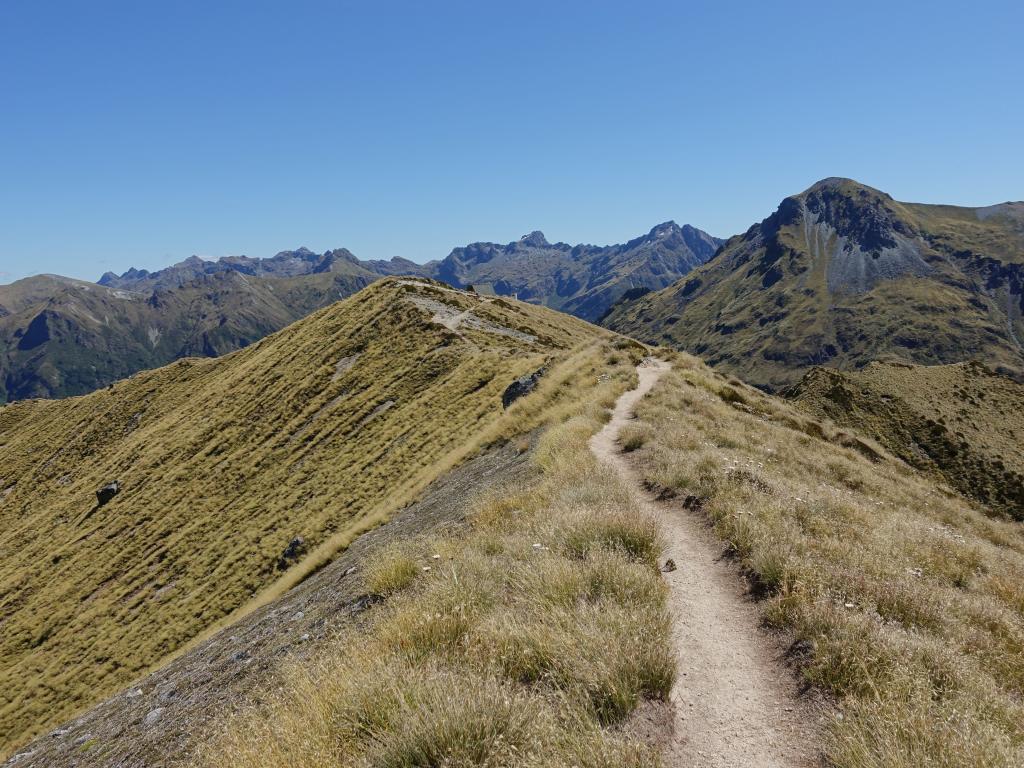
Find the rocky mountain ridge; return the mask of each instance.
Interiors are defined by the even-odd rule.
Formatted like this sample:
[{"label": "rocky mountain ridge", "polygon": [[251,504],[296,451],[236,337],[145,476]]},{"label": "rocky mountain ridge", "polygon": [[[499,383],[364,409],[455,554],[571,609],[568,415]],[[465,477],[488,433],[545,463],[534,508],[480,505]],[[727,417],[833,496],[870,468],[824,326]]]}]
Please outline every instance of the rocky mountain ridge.
[{"label": "rocky mountain ridge", "polygon": [[922,364],[954,363],[973,358],[1015,376],[1024,372],[1024,203],[1007,203],[978,209],[897,202],[887,194],[847,179],[829,178],[782,202],[773,214],[727,242],[708,263],[662,290],[631,297],[612,309],[605,323],[644,340],[680,346],[761,386],[774,389],[791,385],[812,365],[854,369],[873,360],[900,360]]},{"label": "rocky mountain ridge", "polygon": [[330,303],[346,297],[384,276],[403,275],[442,280],[459,289],[472,285],[479,293],[513,296],[594,320],[628,290],[661,288],[709,258],[720,241],[695,228],[667,222],[625,244],[610,246],[551,244],[537,231],[509,244],[475,243],[454,250],[445,259],[421,265],[399,258],[383,261],[361,261],[344,247],[317,254],[307,248],[281,252],[267,259],[233,255],[210,262],[195,256],[159,271],[131,269],[119,276],[108,272],[95,284],[53,276],[38,276],[0,287],[0,402],[35,397],[58,397],[84,394],[136,372],[188,356],[212,357],[240,349]]}]

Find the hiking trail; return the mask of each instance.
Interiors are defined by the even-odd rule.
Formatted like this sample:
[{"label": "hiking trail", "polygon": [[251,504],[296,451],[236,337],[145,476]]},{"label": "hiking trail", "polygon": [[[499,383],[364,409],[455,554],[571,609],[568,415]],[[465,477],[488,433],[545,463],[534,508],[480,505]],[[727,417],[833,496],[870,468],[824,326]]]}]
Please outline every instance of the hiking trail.
[{"label": "hiking trail", "polygon": [[626,482],[639,506],[659,522],[667,545],[663,557],[674,561],[677,569],[663,574],[670,589],[669,600],[678,677],[670,697],[674,727],[662,753],[667,767],[696,766],[703,768],[808,768],[821,765],[818,716],[799,694],[797,682],[784,665],[783,649],[759,628],[759,617],[735,566],[723,559],[723,547],[697,513],[686,510],[678,503],[658,501],[642,487],[640,476],[617,445],[620,430],[633,418],[635,405],[671,367],[667,362],[647,357],[637,368],[639,385],[618,398],[611,419],[589,444],[597,459],[616,471]]}]

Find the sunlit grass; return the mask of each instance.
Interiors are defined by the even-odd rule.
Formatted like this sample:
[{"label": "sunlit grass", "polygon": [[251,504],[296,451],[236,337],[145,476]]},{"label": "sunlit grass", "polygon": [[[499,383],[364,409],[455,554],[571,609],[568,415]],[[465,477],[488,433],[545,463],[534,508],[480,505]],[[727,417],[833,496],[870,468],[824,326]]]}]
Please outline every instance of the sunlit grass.
[{"label": "sunlit grass", "polygon": [[[292,766],[421,765],[470,766],[655,766],[659,759],[651,747],[632,741],[615,731],[644,698],[666,699],[675,675],[664,587],[655,564],[660,547],[658,528],[637,509],[619,479],[598,467],[586,443],[605,417],[602,397],[575,397],[541,439],[534,455],[541,477],[502,496],[479,502],[462,536],[412,541],[380,554],[380,563],[370,565],[370,581],[388,585],[390,597],[362,631],[322,651],[314,661],[293,662],[264,692],[261,704],[223,724],[222,735],[204,748],[196,763],[227,768]],[[610,400],[634,380],[628,358],[605,379]],[[567,380],[594,374],[582,365]],[[556,377],[548,386],[561,390]]]},{"label": "sunlit grass", "polygon": [[[352,298],[321,311],[245,350],[214,360],[184,360],[78,399],[14,403],[0,411],[0,753],[96,702],[226,624],[278,596],[327,562],[361,533],[385,521],[437,477],[490,443],[511,439],[573,412],[582,396],[608,403],[623,380],[600,380],[599,366],[611,349],[610,334],[550,310],[511,301],[482,305],[479,296],[385,279]],[[480,314],[494,326],[528,331],[535,341],[465,327],[454,333],[405,300],[416,292]],[[534,394],[502,410],[501,393],[511,381],[544,365],[550,370]],[[96,508],[95,490],[117,478],[124,489],[107,506]],[[282,554],[296,535],[305,539],[305,553],[282,563]]]},{"label": "sunlit grass", "polygon": [[[674,369],[637,408],[640,425],[652,437],[635,453],[646,479],[671,491],[707,516],[722,540],[750,573],[765,598],[761,605],[766,622],[788,630],[807,647],[805,678],[837,698],[840,714],[831,724],[827,749],[833,764],[844,767],[1009,766],[1024,765],[1024,584],[1024,538],[1019,524],[995,520],[952,492],[893,459],[870,441],[811,418],[783,401],[726,380],[689,356],[679,355]],[[721,396],[726,385],[738,396]]]}]

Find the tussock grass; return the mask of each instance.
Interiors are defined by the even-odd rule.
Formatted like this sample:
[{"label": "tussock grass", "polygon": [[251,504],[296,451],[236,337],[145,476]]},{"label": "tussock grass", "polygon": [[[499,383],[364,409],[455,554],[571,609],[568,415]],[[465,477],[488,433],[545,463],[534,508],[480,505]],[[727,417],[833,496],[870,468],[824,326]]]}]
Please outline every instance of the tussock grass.
[{"label": "tussock grass", "polygon": [[828,758],[842,768],[917,768],[924,766],[1016,766],[1024,764],[1024,533],[1019,524],[1000,520],[895,459],[870,440],[808,417],[787,403],[731,381],[728,386],[742,398],[720,396],[726,380],[689,356],[682,355],[636,412],[653,437],[636,453],[646,479],[676,492],[679,501],[702,511],[758,584],[765,621],[791,631],[804,655],[806,679],[838,698],[839,714],[830,726]]},{"label": "tussock grass", "polygon": [[650,429],[647,425],[637,424],[627,424],[620,432],[619,441],[623,451],[630,452],[641,448],[650,438]]},{"label": "tussock grass", "polygon": [[854,372],[814,369],[786,394],[806,411],[819,418],[827,418],[870,435],[915,468],[936,474],[962,493],[998,513],[1004,513],[1024,521],[1024,442],[1019,438],[1024,431],[1024,386],[975,362],[930,366],[874,363]]},{"label": "tussock grass", "polygon": [[[360,534],[385,521],[437,477],[488,444],[508,440],[577,412],[581,397],[608,403],[630,375],[627,365],[610,370],[601,364],[612,349],[612,335],[557,312],[509,300],[500,307],[435,284],[383,279],[353,297],[325,309],[241,351],[213,360],[183,360],[83,397],[57,401],[14,403],[0,410],[0,754],[96,702],[254,608],[271,601],[323,565]],[[493,327],[526,331],[535,340],[464,326],[454,333],[410,301],[425,296],[480,315]],[[535,392],[502,411],[500,394],[513,379],[546,365],[549,371]],[[95,490],[117,478],[123,490],[105,506],[96,508]],[[282,554],[297,535],[305,539],[305,553],[282,563]],[[395,588],[403,581],[397,562],[390,575],[379,574]]]},{"label": "tussock grass", "polygon": [[[638,511],[618,479],[599,469],[586,444],[605,416],[601,396],[574,399],[572,405],[557,402],[552,409],[565,418],[547,429],[536,449],[535,460],[543,470],[538,479],[503,496],[480,500],[464,533],[454,538],[407,543],[401,552],[386,552],[369,577],[390,586],[404,583],[371,617],[359,635],[344,638],[311,661],[291,662],[253,708],[226,721],[222,735],[203,748],[195,764],[228,768],[295,766],[608,766],[656,766],[658,756],[648,747],[627,739],[616,729],[645,697],[666,699],[674,677],[665,589],[654,562],[660,547],[657,528]],[[602,383],[611,397],[632,382],[631,361],[626,359]],[[578,366],[568,380],[594,375],[589,363]],[[406,579],[409,559],[420,569],[414,579]],[[557,376],[545,386],[563,392]]]},{"label": "tussock grass", "polygon": [[406,545],[395,543],[385,548],[367,568],[364,578],[367,589],[373,594],[388,596],[409,586],[425,566],[421,566],[422,558],[417,558],[415,553]]}]

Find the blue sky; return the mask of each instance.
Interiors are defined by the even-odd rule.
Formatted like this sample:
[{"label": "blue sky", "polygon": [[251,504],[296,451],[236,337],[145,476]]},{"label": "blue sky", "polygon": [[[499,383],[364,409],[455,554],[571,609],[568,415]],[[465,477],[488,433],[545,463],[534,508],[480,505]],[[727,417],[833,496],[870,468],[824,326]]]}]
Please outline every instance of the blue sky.
[{"label": "blue sky", "polygon": [[0,283],[43,271],[96,280],[107,269],[155,268],[195,254],[264,256],[303,245],[318,251],[344,245],[362,258],[441,258],[454,246],[476,240],[509,241],[534,228],[567,242],[619,243],[670,217],[725,237],[768,215],[783,197],[829,175],[851,176],[904,200],[979,205],[1024,198],[1024,59],[1019,51],[1024,9],[1020,2],[926,3],[532,2],[142,2],[7,0],[0,9]]}]

